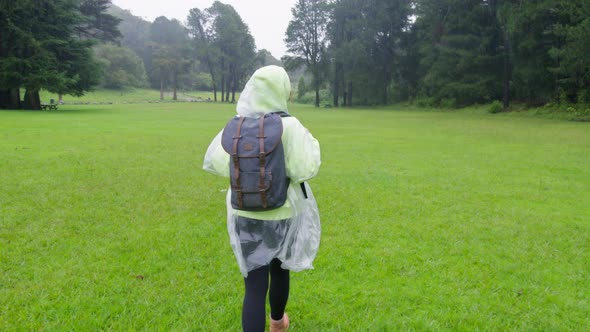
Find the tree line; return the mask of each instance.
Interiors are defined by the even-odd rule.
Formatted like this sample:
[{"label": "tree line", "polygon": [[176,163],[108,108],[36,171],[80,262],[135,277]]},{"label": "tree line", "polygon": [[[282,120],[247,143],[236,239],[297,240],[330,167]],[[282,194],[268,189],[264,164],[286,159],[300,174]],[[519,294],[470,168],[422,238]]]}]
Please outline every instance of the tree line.
[{"label": "tree line", "polygon": [[[289,54],[281,59],[288,70],[307,71],[306,79],[301,79],[298,86],[300,98],[310,89],[315,104],[328,103],[333,106],[380,105],[403,101],[412,101],[421,105],[453,107],[501,100],[505,109],[514,101],[538,106],[549,101],[590,103],[590,1],[583,0],[298,0],[292,10],[293,17],[284,35]],[[247,26],[232,6],[216,1],[208,8],[190,10],[184,23],[162,16],[148,22],[112,5],[110,0],[0,0],[0,108],[40,108],[39,92],[42,88],[58,95],[80,95],[97,85],[116,89],[147,86],[160,90],[163,99],[165,90],[171,90],[174,100],[178,89],[185,88],[214,91],[214,100],[233,102],[248,76],[259,66],[280,63],[265,50],[258,51]]]},{"label": "tree line", "polygon": [[[191,9],[184,24],[177,20],[160,16],[150,23],[111,4],[111,0],[57,0],[47,1],[25,0],[16,1],[0,0],[0,29],[2,37],[0,41],[0,108],[11,108],[40,109],[39,91],[43,89],[56,94],[78,96],[98,85],[108,88],[121,89],[128,87],[150,87],[160,89],[160,95],[163,100],[165,88],[172,90],[172,99],[177,100],[177,90],[182,87],[214,91],[214,100],[235,102],[235,92],[241,90],[248,75],[257,67],[274,62],[267,50],[256,51],[256,46],[247,26],[232,6],[216,1],[207,9]],[[22,99],[21,90],[25,91]]]},{"label": "tree line", "polygon": [[240,16],[232,6],[216,1],[207,9],[194,8],[190,10],[184,23],[176,19],[169,19],[163,16],[157,18],[151,23],[113,6],[111,12],[122,20],[120,28],[123,35],[121,46],[132,50],[143,62],[149,86],[160,90],[162,99],[164,89],[171,89],[175,101],[177,90],[182,87],[188,87],[199,90],[213,91],[214,100],[234,102],[236,91],[240,91],[246,78],[255,68],[268,63],[268,52],[264,50],[256,51],[254,39]]},{"label": "tree line", "polygon": [[283,59],[288,67],[294,68],[304,64],[311,74],[311,86],[315,93],[315,104],[319,107],[321,91],[331,97],[330,103],[335,106],[374,105],[402,101],[413,101],[427,105],[454,107],[500,100],[506,109],[512,101],[524,102],[530,105],[541,105],[551,100],[585,103],[590,102],[590,3],[586,0],[379,0],[298,0],[292,11],[294,17],[289,24],[285,39],[290,55]]}]

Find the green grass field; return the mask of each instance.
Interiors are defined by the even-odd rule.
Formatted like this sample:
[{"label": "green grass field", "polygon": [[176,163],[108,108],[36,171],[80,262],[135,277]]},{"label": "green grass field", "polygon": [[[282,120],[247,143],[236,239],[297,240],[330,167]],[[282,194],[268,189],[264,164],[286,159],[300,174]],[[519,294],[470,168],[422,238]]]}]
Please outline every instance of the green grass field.
[{"label": "green grass field", "polygon": [[[293,273],[288,308],[294,331],[590,331],[590,125],[509,114],[488,115],[481,111],[434,112],[402,109],[328,110],[298,105],[290,108],[321,142],[323,163],[319,176],[311,181],[320,209],[323,227],[322,244],[313,271]],[[207,103],[63,106],[56,112],[0,111],[0,330],[47,331],[142,330],[239,331],[243,282],[230,248],[225,223],[224,191],[228,181],[200,170],[208,143],[234,113],[234,105]]]}]

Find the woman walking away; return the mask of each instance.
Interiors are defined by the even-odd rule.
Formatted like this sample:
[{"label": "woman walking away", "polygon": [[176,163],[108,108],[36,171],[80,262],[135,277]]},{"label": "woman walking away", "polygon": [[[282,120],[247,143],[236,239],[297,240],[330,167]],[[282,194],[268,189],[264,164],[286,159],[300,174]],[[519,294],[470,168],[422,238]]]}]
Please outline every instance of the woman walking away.
[{"label": "woman walking away", "polygon": [[226,197],[227,213],[227,224],[230,242],[245,282],[245,293],[242,312],[242,326],[244,332],[263,332],[266,325],[266,315],[265,308],[267,292],[270,305],[270,332],[282,332],[289,328],[289,319],[285,311],[289,294],[290,271],[310,270],[320,243],[320,224],[318,208],[309,184],[304,182],[316,176],[321,163],[319,143],[299,121],[288,113],[287,104],[291,89],[288,75],[281,67],[267,66],[256,71],[246,84],[237,104],[237,114],[213,140],[206,153],[203,168],[212,173],[230,178],[230,188]]}]

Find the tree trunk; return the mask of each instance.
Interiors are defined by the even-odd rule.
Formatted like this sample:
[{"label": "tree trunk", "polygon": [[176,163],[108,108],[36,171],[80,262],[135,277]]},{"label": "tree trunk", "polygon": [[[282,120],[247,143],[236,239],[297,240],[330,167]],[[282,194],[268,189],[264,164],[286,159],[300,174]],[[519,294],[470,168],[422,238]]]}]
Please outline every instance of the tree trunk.
[{"label": "tree trunk", "polygon": [[348,84],[347,99],[347,103],[348,107],[352,107],[352,102],[353,86],[351,81],[349,81]]},{"label": "tree trunk", "polygon": [[173,89],[173,100],[176,101],[177,101],[177,76],[178,76],[175,72],[174,76]]},{"label": "tree trunk", "polygon": [[231,102],[234,103],[236,102],[236,90],[238,86],[238,78],[236,74],[234,72],[234,78],[232,82],[231,95]]},{"label": "tree trunk", "polygon": [[320,101],[319,88],[316,88],[315,91],[315,106],[318,107],[320,106]]},{"label": "tree trunk", "polygon": [[223,57],[221,57],[220,62],[220,67],[221,71],[220,76],[221,74],[221,80],[220,84],[221,88],[221,102],[223,102],[225,101],[224,96],[225,98],[225,75],[224,71],[225,67],[225,62]]},{"label": "tree trunk", "polygon": [[217,89],[215,76],[212,65],[211,65],[209,60],[207,56],[207,60],[210,73],[212,80],[212,84],[214,96],[214,101],[217,102]]},{"label": "tree trunk", "polygon": [[334,107],[339,107],[339,94],[340,82],[341,64],[337,64],[335,70],[334,74],[333,89],[333,101]]},{"label": "tree trunk", "polygon": [[10,90],[0,90],[0,109],[11,109]]},{"label": "tree trunk", "polygon": [[58,104],[61,104],[59,105],[63,104],[63,96],[60,92],[60,94],[58,94]]},{"label": "tree trunk", "polygon": [[41,104],[40,100],[39,91],[37,90],[31,90],[27,89],[25,92],[24,99],[23,108],[25,109],[36,110],[40,110],[41,108]]},{"label": "tree trunk", "polygon": [[230,88],[232,80],[232,77],[230,72],[229,76],[226,81],[226,94],[225,101],[228,102],[229,102]]},{"label": "tree trunk", "polygon": [[503,89],[503,109],[506,110],[509,108],[510,100],[510,83],[512,71],[511,73],[510,50],[511,52],[509,36],[505,30],[504,34],[504,58]]},{"label": "tree trunk", "polygon": [[163,77],[160,77],[160,100],[162,101],[164,98],[164,82]]},{"label": "tree trunk", "polygon": [[225,75],[222,74],[221,77],[221,83],[220,81],[221,89],[221,102],[223,102],[225,101],[224,96],[225,98]]},{"label": "tree trunk", "polygon": [[19,109],[21,108],[20,89],[21,88],[13,88],[9,90],[11,91],[10,92],[11,108],[15,109]]},{"label": "tree trunk", "polygon": [[[315,94],[315,106],[318,107],[320,106],[320,93],[319,95],[320,86],[319,73],[317,67],[313,72],[313,78]],[[319,64],[316,64],[316,68],[318,65]]]},{"label": "tree trunk", "polygon": [[0,109],[21,109],[20,92],[20,88],[10,88],[12,89],[0,90]]}]

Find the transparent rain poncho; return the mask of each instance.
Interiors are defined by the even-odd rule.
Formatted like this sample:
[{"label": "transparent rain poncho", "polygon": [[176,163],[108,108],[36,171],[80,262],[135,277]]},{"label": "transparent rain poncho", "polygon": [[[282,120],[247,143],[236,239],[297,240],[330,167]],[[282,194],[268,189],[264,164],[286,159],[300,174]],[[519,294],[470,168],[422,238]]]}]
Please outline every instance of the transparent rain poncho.
[{"label": "transparent rain poncho", "polygon": [[[318,207],[310,185],[305,182],[316,175],[321,164],[319,143],[303,125],[294,117],[282,117],[283,129],[282,141],[284,149],[287,174],[291,181],[289,186],[287,202],[281,207],[273,210],[257,212],[234,210],[231,204],[231,186],[228,190],[226,199],[227,213],[227,227],[231,245],[241,272],[245,278],[250,271],[270,263],[273,258],[282,260],[282,268],[297,271],[313,268],[312,264],[319,248],[321,229]],[[238,101],[237,108],[238,115],[257,118],[271,112],[287,111],[287,103],[290,93],[290,83],[288,75],[282,68],[275,66],[267,66],[256,71],[247,83]],[[229,169],[230,155],[221,147],[221,136],[223,130],[213,140],[205,155],[203,169],[214,174],[229,177]]]}]

